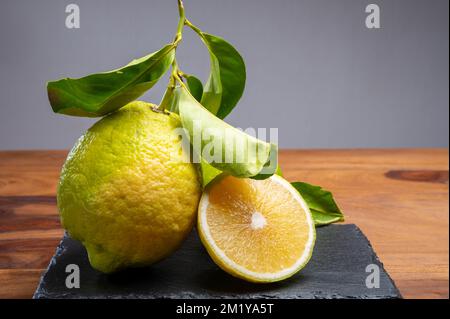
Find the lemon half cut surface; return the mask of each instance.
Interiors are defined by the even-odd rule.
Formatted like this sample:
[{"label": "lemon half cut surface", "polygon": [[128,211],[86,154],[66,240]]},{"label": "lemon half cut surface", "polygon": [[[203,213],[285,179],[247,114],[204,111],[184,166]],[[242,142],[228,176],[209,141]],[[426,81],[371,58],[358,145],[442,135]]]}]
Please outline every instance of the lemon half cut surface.
[{"label": "lemon half cut surface", "polygon": [[230,176],[220,177],[209,185],[203,194],[199,205],[198,228],[200,237],[209,254],[218,266],[233,276],[252,282],[273,282],[282,280],[292,276],[304,267],[310,259],[315,241],[315,226],[309,209],[305,201],[293,186],[280,176],[275,175],[263,180],[244,179]]}]

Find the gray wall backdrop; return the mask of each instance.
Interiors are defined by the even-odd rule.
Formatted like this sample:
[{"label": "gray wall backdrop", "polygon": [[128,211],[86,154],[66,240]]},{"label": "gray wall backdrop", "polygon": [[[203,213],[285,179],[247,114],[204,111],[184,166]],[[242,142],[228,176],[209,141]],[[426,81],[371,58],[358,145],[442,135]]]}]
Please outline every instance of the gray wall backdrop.
[{"label": "gray wall backdrop", "polygon": [[[239,127],[278,127],[281,148],[408,147],[448,147],[449,113],[449,4],[448,0],[339,0],[221,0],[184,0],[188,17],[205,31],[222,36],[236,46],[246,61],[248,76],[244,97],[227,121]],[[113,69],[159,48],[172,39],[178,19],[176,0],[0,0],[0,149],[70,148],[75,141],[95,120],[54,115],[46,99],[45,81],[67,76],[80,77],[89,73]],[[209,68],[208,54],[194,34],[187,29],[178,54],[183,70],[197,74],[205,81]],[[381,30],[370,30],[365,27],[365,6],[376,2],[381,8]],[[81,11],[81,28],[69,30],[65,26],[65,6],[70,3],[79,4]],[[158,103],[166,84],[164,79],[143,98]]]}]

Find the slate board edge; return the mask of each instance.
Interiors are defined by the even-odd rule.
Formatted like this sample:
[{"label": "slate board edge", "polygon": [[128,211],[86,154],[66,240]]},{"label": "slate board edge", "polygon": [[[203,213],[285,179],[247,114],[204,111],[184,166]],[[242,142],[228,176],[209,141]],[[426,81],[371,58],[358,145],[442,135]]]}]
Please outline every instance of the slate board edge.
[{"label": "slate board edge", "polygon": [[[341,226],[354,226],[354,228],[366,243],[368,247],[373,253],[374,262],[379,265],[381,270],[385,273],[392,285],[393,291],[393,296],[378,296],[374,295],[368,296],[360,296],[361,299],[376,299],[378,298],[399,299],[403,298],[395,282],[386,270],[383,264],[374,250],[372,245],[361,229],[354,224],[344,224]],[[45,276],[55,262],[58,255],[62,254],[64,250],[63,246],[63,242],[66,236],[71,237],[65,232],[55,251],[46,269],[41,275],[40,279],[32,299],[54,299],[51,293],[48,292],[44,289],[42,284],[44,281]],[[155,299],[234,299],[238,298],[245,299],[260,299],[261,297],[271,299],[277,299],[277,297],[272,295],[264,296],[264,294],[260,294],[253,298],[251,295],[243,297],[239,295],[235,297],[229,295],[225,297],[217,296],[203,295],[195,293],[185,292],[181,292],[174,295],[168,295]],[[341,295],[324,295],[311,293],[310,298],[306,298],[307,299],[353,299],[356,297]],[[60,297],[71,299],[83,299],[83,297],[69,292],[66,294],[60,295]],[[129,294],[126,299],[140,299],[144,298],[142,295],[136,294],[137,295]],[[307,297],[303,294],[300,296],[293,295],[289,298],[283,298],[286,299],[296,299],[300,298],[304,299]],[[86,299],[105,299],[105,296],[94,297],[90,296]],[[107,299],[117,299],[120,297],[108,296]]]},{"label": "slate board edge", "polygon": [[48,293],[45,291],[43,292],[38,288],[43,287],[44,279],[47,273],[50,269],[53,264],[55,263],[56,259],[55,257],[61,254],[63,249],[62,247],[63,243],[65,237],[69,234],[65,231],[59,243],[56,248],[55,252],[52,257],[46,269],[42,272],[36,289],[33,295],[32,299],[37,299],[48,298]]},{"label": "slate board edge", "polygon": [[373,252],[374,258],[386,275],[391,282],[395,291],[395,292],[398,296],[399,299],[403,299],[403,297],[400,292],[395,282],[388,272],[385,268],[383,263],[378,256],[376,252],[371,243],[367,237],[361,230],[358,226],[355,225],[356,230],[360,233],[361,237],[366,240],[368,246]]}]

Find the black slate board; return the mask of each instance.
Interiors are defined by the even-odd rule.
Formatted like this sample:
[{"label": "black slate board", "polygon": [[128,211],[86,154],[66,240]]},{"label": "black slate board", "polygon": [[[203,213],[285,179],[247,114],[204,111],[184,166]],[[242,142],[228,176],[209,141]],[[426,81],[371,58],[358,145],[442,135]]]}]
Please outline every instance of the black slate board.
[{"label": "black slate board", "polygon": [[[66,235],[57,248],[56,252],[43,276],[33,298],[401,298],[400,293],[380,262],[367,239],[355,225],[331,225],[317,229],[317,240],[311,261],[302,271],[289,279],[278,283],[268,284],[252,284],[230,276],[217,267],[210,259],[194,231],[179,250],[168,258],[148,268],[127,270],[113,275],[103,275],[90,267],[84,247],[79,243]],[[65,282],[67,274],[65,270],[68,264],[77,264],[80,269],[80,288],[66,289]],[[365,268],[370,264],[377,264],[380,269],[380,288],[366,288],[365,282],[368,275]]]}]

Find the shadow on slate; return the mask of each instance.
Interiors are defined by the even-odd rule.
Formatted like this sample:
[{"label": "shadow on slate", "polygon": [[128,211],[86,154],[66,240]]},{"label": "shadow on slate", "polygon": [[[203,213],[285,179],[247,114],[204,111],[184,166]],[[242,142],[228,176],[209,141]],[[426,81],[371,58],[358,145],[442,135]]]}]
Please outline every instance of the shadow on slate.
[{"label": "shadow on slate", "polygon": [[[367,239],[355,225],[334,225],[318,228],[316,245],[311,260],[305,268],[293,277],[281,282],[270,284],[252,284],[230,276],[212,262],[199,240],[194,230],[180,249],[170,257],[148,268],[126,270],[112,275],[105,275],[90,267],[84,247],[78,242],[65,235],[41,280],[33,298],[290,298],[401,298],[400,293],[380,262]],[[68,264],[77,264],[80,269],[80,288],[66,289],[65,280],[68,275],[65,271]],[[365,283],[368,275],[365,267],[370,264],[377,264],[380,270],[380,288],[367,288]]]}]

